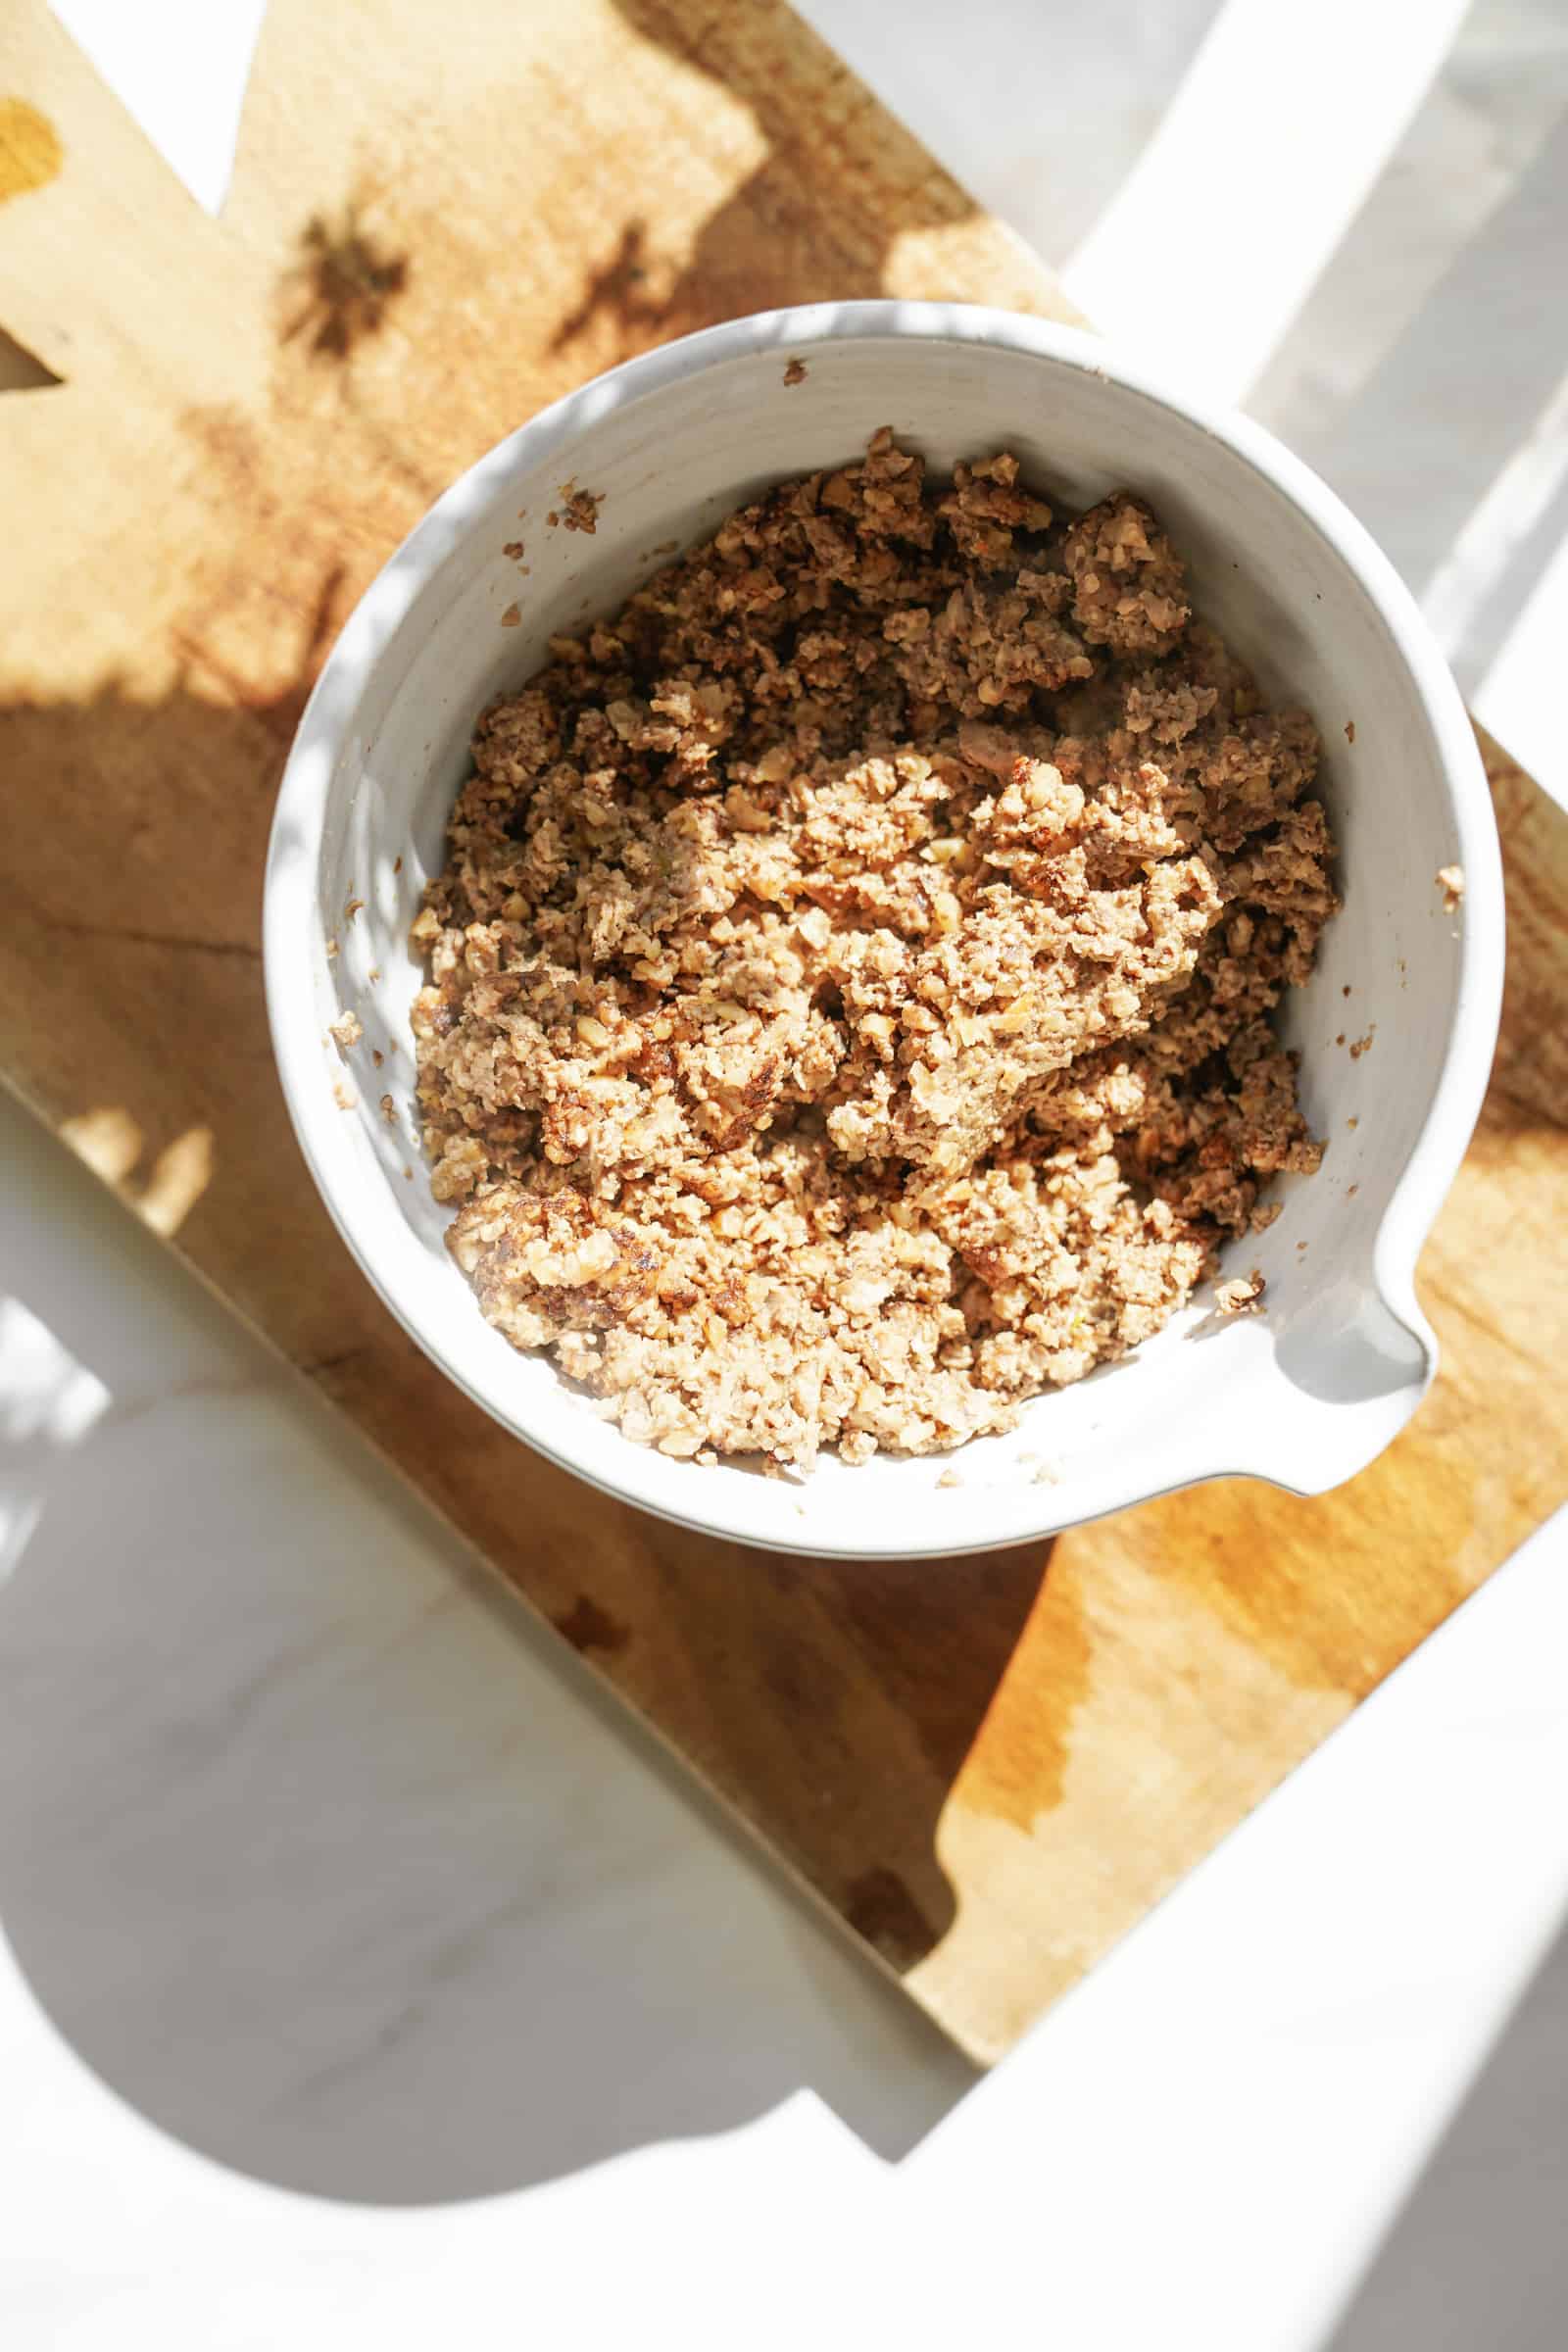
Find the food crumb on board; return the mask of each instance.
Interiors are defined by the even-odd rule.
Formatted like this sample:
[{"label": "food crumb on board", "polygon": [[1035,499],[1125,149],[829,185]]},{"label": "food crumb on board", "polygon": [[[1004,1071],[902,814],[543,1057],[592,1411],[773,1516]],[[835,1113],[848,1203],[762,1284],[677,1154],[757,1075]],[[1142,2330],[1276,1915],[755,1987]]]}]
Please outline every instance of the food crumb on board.
[{"label": "food crumb on board", "polygon": [[1348,999],[1352,992],[1351,985],[1348,983],[1343,985],[1342,990],[1342,997]]},{"label": "food crumb on board", "polygon": [[515,627],[520,624],[521,614],[519,607],[514,601],[505,609],[500,617],[500,625],[506,628]]},{"label": "food crumb on board", "polygon": [[1347,1043],[1347,1034],[1343,1031],[1337,1034],[1334,1042],[1337,1047],[1344,1047]]},{"label": "food crumb on board", "polygon": [[1350,1044],[1349,1052],[1351,1059],[1358,1059],[1372,1049],[1377,1024],[1373,1023],[1362,1037]]},{"label": "food crumb on board", "polygon": [[1304,1253],[1307,1250],[1309,1245],[1305,1239],[1300,1239],[1296,1245],[1298,1251]]},{"label": "food crumb on board", "polygon": [[521,558],[525,551],[525,545],[523,541],[515,540],[504,544],[503,553],[508,559],[515,561]]},{"label": "food crumb on board", "polygon": [[1347,1119],[1347,1124],[1349,1129],[1353,1130],[1357,1128],[1359,1123],[1359,1119],[1357,1114],[1352,1114]]},{"label": "food crumb on board", "polygon": [[805,363],[797,357],[791,357],[785,368],[782,381],[786,387],[792,387],[806,380],[808,372]]},{"label": "food crumb on board", "polygon": [[[548,662],[476,720],[472,772],[410,938],[428,967],[413,1015],[432,1195],[455,1213],[446,1241],[487,1318],[521,1349],[549,1348],[633,1440],[686,1460],[712,1447],[779,1476],[834,1446],[845,1462],[938,1451],[1016,1425],[1022,1402],[1133,1349],[1185,1305],[1278,1171],[1312,1172],[1323,1156],[1297,1101],[1296,1065],[1267,1016],[1310,972],[1319,935],[1336,910],[1333,834],[1311,785],[1322,746],[1306,711],[1275,708],[1188,602],[1181,557],[1143,501],[1118,491],[1082,514],[1054,514],[1004,451],[932,480],[884,427],[858,463],[775,487],[612,614],[552,640]],[[564,484],[564,502],[587,528],[599,500]]]},{"label": "food crumb on board", "polygon": [[385,1121],[390,1125],[396,1125],[398,1116],[394,1097],[389,1093],[384,1093],[379,1099],[379,1107]]},{"label": "food crumb on board", "polygon": [[1462,866],[1450,863],[1438,870],[1434,882],[1443,890],[1445,909],[1450,913],[1456,912],[1461,905],[1465,891],[1465,878]]},{"label": "food crumb on board", "polygon": [[1358,1183],[1352,1183],[1348,1187],[1347,1198],[1353,1198],[1360,1190]]},{"label": "food crumb on board", "polygon": [[362,1041],[364,1034],[363,1025],[357,1013],[351,1009],[345,1012],[329,1025],[329,1033],[341,1051],[346,1053]]},{"label": "food crumb on board", "polygon": [[935,1482],[938,1489],[949,1490],[961,1488],[964,1482],[956,1467],[951,1466],[944,1469]]},{"label": "food crumb on board", "polygon": [[1348,743],[1353,746],[1355,739],[1355,726],[1353,720],[1348,719],[1345,725],[1345,732]]},{"label": "food crumb on board", "polygon": [[333,1102],[340,1110],[351,1111],[357,1106],[357,1098],[349,1087],[340,1080],[333,1083]]},{"label": "food crumb on board", "polygon": [[1231,1317],[1247,1314],[1258,1314],[1264,1311],[1261,1303],[1266,1288],[1265,1280],[1259,1271],[1254,1268],[1249,1276],[1232,1278],[1216,1286],[1215,1296],[1216,1311],[1222,1316]]}]

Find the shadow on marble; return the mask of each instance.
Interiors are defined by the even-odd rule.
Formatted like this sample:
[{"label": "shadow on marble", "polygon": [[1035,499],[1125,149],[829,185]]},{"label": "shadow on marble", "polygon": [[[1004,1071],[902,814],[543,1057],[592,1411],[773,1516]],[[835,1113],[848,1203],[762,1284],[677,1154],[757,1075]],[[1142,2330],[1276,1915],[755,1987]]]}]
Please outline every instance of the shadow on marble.
[{"label": "shadow on marble", "polygon": [[55,1442],[35,1409],[11,1462],[13,1558],[0,1597],[0,1924],[41,2006],[81,2060],[145,2118],[220,2162],[300,2191],[366,2202],[439,2202],[520,2188],[662,2139],[730,2131],[808,2088],[883,2158],[897,2159],[962,2096],[974,2078],[954,2049],[757,1855],[560,1647],[475,1571],[445,1530],[237,1328],[63,1149],[0,1100],[0,1286],[53,1341],[78,1407]]},{"label": "shadow on marble", "polygon": [[[1427,597],[1511,463],[1540,474],[1547,489],[1535,512],[1520,493],[1509,504],[1520,520],[1482,567],[1473,549],[1466,568],[1475,574],[1459,603],[1433,612],[1465,692],[1475,692],[1510,634],[1568,523],[1560,476],[1552,490],[1544,420],[1562,401],[1568,338],[1543,325],[1557,317],[1564,220],[1568,219],[1568,117],[1558,103],[1554,124],[1510,172],[1505,189],[1463,239],[1398,334],[1353,390],[1333,388],[1332,365],[1347,338],[1335,306],[1347,303],[1367,317],[1366,263],[1389,228],[1382,212],[1409,204],[1410,171],[1395,172],[1348,234],[1341,266],[1304,305],[1287,348],[1266,373],[1248,406],[1327,479],[1368,527],[1416,592]],[[1403,274],[1410,272],[1407,222],[1398,249]],[[1494,156],[1511,155],[1523,142],[1498,137]]]},{"label": "shadow on marble", "polygon": [[1568,2301],[1568,1936],[1564,1931],[1531,1984],[1322,2352],[1473,2352],[1484,2345],[1499,2352],[1561,2352]]}]

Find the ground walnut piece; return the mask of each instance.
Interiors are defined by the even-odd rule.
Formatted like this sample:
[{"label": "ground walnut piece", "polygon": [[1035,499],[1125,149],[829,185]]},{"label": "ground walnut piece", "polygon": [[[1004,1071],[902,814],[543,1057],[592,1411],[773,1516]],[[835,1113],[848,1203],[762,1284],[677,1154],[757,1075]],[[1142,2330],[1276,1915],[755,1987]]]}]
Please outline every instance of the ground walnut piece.
[{"label": "ground walnut piece", "polygon": [[1220,641],[1189,613],[1181,562],[1147,507],[1124,493],[1059,521],[1001,454],[937,482],[882,430],[862,463],[787,484],[741,512],[581,638],[556,638],[548,667],[481,716],[442,872],[413,928],[431,974],[415,1006],[420,1108],[436,1199],[459,1206],[448,1240],[487,1317],[521,1348],[545,1348],[635,1438],[673,1455],[759,1454],[771,1466],[946,1448],[1013,1424],[1021,1401],[1122,1354],[1161,1327],[1212,1265],[1217,1242],[1267,1220],[1257,1195],[1274,1172],[1318,1165],[1269,1010],[1307,972],[1333,907],[1331,834],[1310,786],[1320,746],[1303,711],[1269,711]]}]

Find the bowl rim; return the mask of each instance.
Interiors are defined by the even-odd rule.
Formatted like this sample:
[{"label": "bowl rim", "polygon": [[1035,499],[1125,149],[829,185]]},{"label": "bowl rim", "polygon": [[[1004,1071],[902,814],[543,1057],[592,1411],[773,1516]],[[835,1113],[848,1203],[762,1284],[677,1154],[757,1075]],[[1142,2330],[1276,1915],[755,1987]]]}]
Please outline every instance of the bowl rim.
[{"label": "bowl rim", "polygon": [[[988,306],[891,299],[774,309],[702,330],[620,364],[553,403],[476,461],[431,506],[367,588],[333,646],[300,720],[281,778],[269,844],[263,912],[265,989],[275,1062],[297,1140],[320,1198],[362,1270],[400,1324],[445,1375],[514,1436],[603,1493],[698,1532],[752,1545],[829,1557],[930,1558],[1034,1541],[1219,1476],[1252,1476],[1301,1495],[1325,1492],[1372,1460],[1419,1403],[1436,1371],[1436,1342],[1415,1298],[1415,1261],[1466,1151],[1488,1083],[1502,1000],[1504,928],[1500,851],[1480,749],[1447,663],[1410,593],[1375,541],[1328,485],[1260,424],[1181,390],[1179,376],[1082,328]],[[835,1542],[803,1520],[777,1531],[738,1526],[726,1509],[684,1508],[637,1491],[642,1448],[627,1443],[627,1477],[613,1479],[534,1431],[500,1396],[487,1393],[406,1305],[387,1252],[361,1228],[340,1179],[351,1167],[319,1071],[319,1023],[311,959],[299,951],[309,933],[330,785],[370,676],[397,628],[498,484],[548,458],[610,414],[722,364],[785,348],[791,354],[841,341],[876,340],[983,345],[1070,368],[1131,392],[1215,439],[1290,501],[1343,560],[1373,603],[1411,677],[1440,759],[1466,884],[1454,1010],[1420,1131],[1393,1189],[1373,1245],[1369,1279],[1383,1306],[1420,1345],[1426,1363],[1396,1425],[1346,1409],[1341,1443],[1313,1443],[1307,1477],[1263,1440],[1233,1437],[1177,1478],[1139,1479],[1133,1454],[1120,1474],[1102,1476],[1063,1513],[1049,1487],[1019,1488],[1009,1510],[988,1510],[984,1530],[942,1540]],[[692,1480],[693,1504],[716,1490]]]}]

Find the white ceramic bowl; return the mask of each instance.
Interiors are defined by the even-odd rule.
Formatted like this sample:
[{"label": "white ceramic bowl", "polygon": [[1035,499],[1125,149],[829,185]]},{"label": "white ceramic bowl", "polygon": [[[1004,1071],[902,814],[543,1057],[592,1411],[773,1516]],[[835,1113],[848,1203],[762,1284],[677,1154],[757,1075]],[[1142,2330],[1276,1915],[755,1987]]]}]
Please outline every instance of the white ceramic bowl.
[{"label": "white ceramic bowl", "polygon": [[[675,1520],[754,1544],[835,1554],[912,1555],[1013,1544],[1219,1474],[1252,1474],[1308,1494],[1338,1484],[1380,1452],[1415,1408],[1434,1373],[1435,1344],[1412,1292],[1416,1254],[1464,1151],[1483,1094],[1498,1018],[1504,935],[1498,854],[1486,783],[1456,689],[1409,596],[1362,529],[1320,481],[1257,427],[1188,402],[1157,374],[1073,330],[981,308],[866,302],[762,315],[705,332],[621,367],[548,410],[482,460],[440,500],[365,595],[332,653],[301,724],[282,784],[266,879],[265,965],[275,1054],[302,1149],[341,1232],[388,1304],[436,1363],[520,1439],[602,1488]],[[624,1440],[539,1359],[521,1356],[486,1324],[442,1244],[446,1213],[404,1172],[414,1115],[410,1004],[421,978],[406,938],[424,881],[443,864],[443,831],[478,710],[540,664],[550,633],[615,607],[669,542],[691,543],[766,483],[853,458],[885,422],[941,466],[1004,445],[1046,489],[1080,507],[1124,484],[1148,496],[1191,564],[1196,600],[1274,691],[1312,709],[1328,749],[1322,787],[1341,845],[1344,910],[1326,933],[1312,985],[1288,999],[1284,1032],[1301,1053],[1304,1114],[1331,1148],[1316,1177],[1287,1180],[1277,1223],[1231,1253],[1267,1276],[1267,1314],[1216,1326],[1200,1305],[1129,1360],[1030,1405],[1017,1434],[973,1442],[959,1455],[846,1467],[831,1457],[801,1481],[672,1460]],[[375,1082],[362,1069],[352,1112],[333,1100],[343,1069],[325,1028],[350,1007],[389,1057]],[[595,535],[545,527],[567,477],[604,497]],[[1468,881],[1461,914],[1448,914],[1434,876],[1458,862]],[[402,1114],[394,1130],[376,1108],[383,1080]],[[528,571],[504,552],[521,538]]]}]

